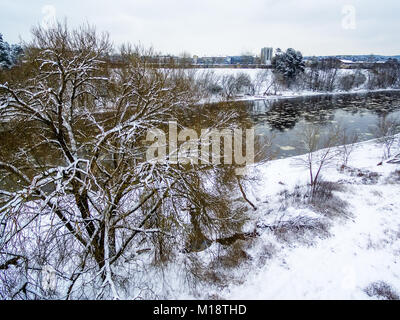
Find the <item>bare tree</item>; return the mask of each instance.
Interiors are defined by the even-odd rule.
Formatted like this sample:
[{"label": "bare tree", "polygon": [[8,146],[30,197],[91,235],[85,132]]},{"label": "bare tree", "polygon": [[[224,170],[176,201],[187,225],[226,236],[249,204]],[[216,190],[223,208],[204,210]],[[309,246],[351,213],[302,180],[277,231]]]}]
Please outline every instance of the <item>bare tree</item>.
[{"label": "bare tree", "polygon": [[255,94],[255,88],[253,83],[249,75],[245,73],[241,72],[236,75],[223,75],[220,81],[222,89],[222,94],[226,99],[230,99],[235,97],[235,96],[240,94],[253,95]]},{"label": "bare tree", "polygon": [[379,117],[375,126],[375,133],[378,140],[383,146],[384,150],[383,155],[383,160],[390,158],[391,156],[392,149],[395,144],[397,139],[396,134],[400,129],[400,120],[387,116],[387,114],[385,114]]},{"label": "bare tree", "polygon": [[220,82],[221,84],[222,90],[222,94],[224,98],[228,100],[234,97],[237,93],[236,79],[234,75],[223,75]]},{"label": "bare tree", "polygon": [[337,78],[338,72],[340,65],[340,60],[333,58],[328,58],[320,60],[316,58],[311,60],[309,69],[303,74],[304,83],[307,89],[318,91],[332,91],[335,87],[335,83]]},{"label": "bare tree", "polygon": [[196,82],[200,93],[201,92],[202,93],[202,97],[205,99],[209,98],[213,95],[219,94],[221,93],[223,89],[219,82],[219,78],[215,73],[213,70],[209,70],[205,69],[200,72],[197,72],[196,77],[197,75],[197,80]]},{"label": "bare tree", "polygon": [[334,148],[339,144],[340,138],[340,132],[338,128],[331,128],[327,133],[323,133],[318,126],[310,125],[303,129],[300,139],[306,153],[306,155],[299,158],[299,161],[302,166],[306,167],[309,173],[309,180],[311,189],[312,196],[319,182],[323,169],[330,164],[339,154],[338,148]]},{"label": "bare tree", "polygon": [[369,89],[384,88],[389,88],[398,87],[400,83],[399,81],[400,75],[400,64],[397,60],[393,59],[389,59],[389,60],[382,64],[373,63],[370,69],[368,75],[368,80],[367,85]]}]

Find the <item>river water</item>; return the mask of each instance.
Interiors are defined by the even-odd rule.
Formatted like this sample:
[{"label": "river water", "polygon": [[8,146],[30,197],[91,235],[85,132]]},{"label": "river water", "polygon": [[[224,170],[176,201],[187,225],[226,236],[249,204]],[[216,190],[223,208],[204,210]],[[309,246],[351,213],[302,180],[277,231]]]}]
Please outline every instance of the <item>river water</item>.
[{"label": "river water", "polygon": [[336,125],[346,129],[347,136],[357,134],[359,142],[375,138],[379,121],[383,119],[400,119],[400,91],[386,91],[358,94],[343,94],[310,96],[298,98],[267,100],[260,100],[252,102],[247,102],[248,118],[253,122],[257,138],[262,142],[272,138],[272,148],[277,158],[283,158],[303,154],[304,149],[299,141],[305,127],[312,125],[318,126],[324,135]]}]

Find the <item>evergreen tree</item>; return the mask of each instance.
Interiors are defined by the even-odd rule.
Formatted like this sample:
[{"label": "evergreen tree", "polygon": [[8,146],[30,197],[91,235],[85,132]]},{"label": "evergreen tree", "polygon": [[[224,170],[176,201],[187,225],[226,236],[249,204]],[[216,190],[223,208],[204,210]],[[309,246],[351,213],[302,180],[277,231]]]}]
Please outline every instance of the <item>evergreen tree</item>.
[{"label": "evergreen tree", "polygon": [[297,51],[291,48],[287,49],[284,53],[279,47],[276,51],[276,54],[272,61],[272,64],[276,72],[283,76],[289,86],[298,74],[304,72],[305,68],[305,64],[303,60],[303,57],[300,51]]},{"label": "evergreen tree", "polygon": [[0,32],[0,68],[10,68],[17,63],[18,60],[21,55],[23,50],[21,46],[19,45],[12,45],[10,46],[7,42],[3,40],[3,36]]}]

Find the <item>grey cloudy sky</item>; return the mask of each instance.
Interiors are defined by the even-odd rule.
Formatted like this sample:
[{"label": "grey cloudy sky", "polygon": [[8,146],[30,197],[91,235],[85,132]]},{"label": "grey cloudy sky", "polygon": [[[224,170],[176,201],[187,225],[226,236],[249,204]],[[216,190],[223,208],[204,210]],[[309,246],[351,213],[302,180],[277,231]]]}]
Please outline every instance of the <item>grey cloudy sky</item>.
[{"label": "grey cloudy sky", "polygon": [[68,23],[75,26],[87,21],[102,31],[108,31],[116,45],[126,42],[141,43],[146,46],[152,45],[156,50],[164,53],[179,54],[184,51],[199,55],[233,55],[248,52],[259,54],[261,47],[268,46],[284,48],[292,47],[302,51],[306,55],[357,54],[368,54],[372,53],[389,55],[400,54],[400,0],[383,0],[379,1],[365,0],[237,0],[72,0],[65,1],[57,0],[0,0],[0,31],[7,42],[14,43],[19,42],[20,37],[24,40],[29,40],[31,26],[42,22],[55,14],[58,19],[67,18]]}]

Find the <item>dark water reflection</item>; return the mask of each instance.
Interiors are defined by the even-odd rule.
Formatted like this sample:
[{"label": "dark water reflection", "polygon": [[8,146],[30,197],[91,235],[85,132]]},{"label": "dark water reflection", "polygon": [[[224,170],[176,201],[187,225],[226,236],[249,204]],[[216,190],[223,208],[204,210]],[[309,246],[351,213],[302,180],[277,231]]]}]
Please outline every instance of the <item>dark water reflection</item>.
[{"label": "dark water reflection", "polygon": [[261,142],[273,136],[273,147],[278,159],[301,154],[305,152],[298,140],[305,126],[313,124],[320,127],[322,134],[331,129],[334,124],[346,129],[347,134],[357,133],[361,142],[375,137],[376,125],[381,117],[394,117],[400,119],[400,91],[386,91],[371,93],[316,96],[274,100],[261,100],[248,103],[248,118],[254,123],[257,137]]}]

